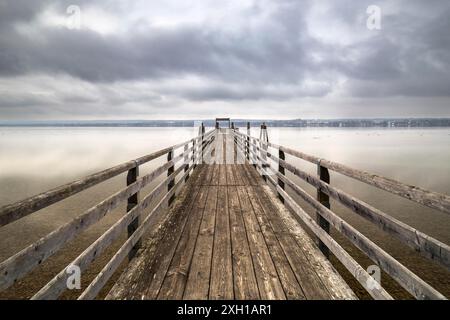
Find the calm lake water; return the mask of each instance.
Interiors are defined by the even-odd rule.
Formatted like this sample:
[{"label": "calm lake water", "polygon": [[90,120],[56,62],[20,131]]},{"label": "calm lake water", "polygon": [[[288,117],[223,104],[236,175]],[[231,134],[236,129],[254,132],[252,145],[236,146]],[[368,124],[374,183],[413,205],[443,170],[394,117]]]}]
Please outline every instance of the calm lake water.
[{"label": "calm lake water", "polygon": [[[120,163],[186,140],[197,135],[199,129],[189,128],[0,128],[0,207]],[[450,129],[373,129],[291,128],[269,128],[269,136],[271,141],[359,169],[393,178],[402,182],[450,195]],[[97,186],[0,229],[0,262],[71,219],[125,185],[125,174]],[[446,214],[437,212],[337,174],[331,173],[331,183],[408,224],[446,243],[450,244],[450,217]],[[450,275],[444,269],[417,256],[414,252],[380,231],[368,222],[332,201],[332,209],[347,221],[444,294],[450,297]],[[0,298],[28,298],[79,254],[115,221],[126,209],[122,206],[77,238],[75,242],[50,259],[29,276],[7,291],[0,294]],[[381,284],[386,284],[393,295],[400,298],[408,297],[401,288],[384,276]],[[334,235],[365,267],[372,264],[343,239]],[[301,160],[287,158],[300,167],[312,173],[316,172],[315,166]],[[106,260],[99,259],[87,272],[85,285]],[[141,174],[148,172],[157,165],[158,161],[142,168]],[[304,188],[314,194],[314,189],[292,177]],[[352,286],[364,297],[357,285],[352,282]],[[119,241],[106,256],[120,245]],[[252,135],[259,136],[258,130],[253,130]],[[70,293],[63,297],[71,298]],[[343,269],[336,263],[338,270]]]}]

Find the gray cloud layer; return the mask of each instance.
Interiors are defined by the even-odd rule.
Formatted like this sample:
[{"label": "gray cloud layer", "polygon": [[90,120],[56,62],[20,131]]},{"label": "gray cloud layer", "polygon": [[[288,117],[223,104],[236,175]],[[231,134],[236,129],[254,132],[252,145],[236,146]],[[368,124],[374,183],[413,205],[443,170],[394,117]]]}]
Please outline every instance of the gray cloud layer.
[{"label": "gray cloud layer", "polygon": [[[297,1],[291,0],[237,2],[217,19],[214,2],[205,2],[201,8],[184,12],[180,3],[145,18],[141,11],[145,6],[132,6],[125,1],[78,1],[83,15],[92,11],[91,20],[83,23],[81,30],[72,30],[53,22],[65,17],[65,9],[74,1],[28,1],[8,0],[0,2],[0,117],[13,118],[22,116],[24,108],[34,117],[120,116],[124,114],[149,115],[171,109],[169,113],[184,116],[199,114],[196,103],[209,103],[221,113],[238,112],[240,108],[257,104],[264,115],[264,108],[277,108],[294,116],[302,116],[302,105],[317,103],[318,107],[333,109],[331,116],[340,116],[335,107],[347,99],[382,99],[386,111],[398,107],[408,113],[407,105],[415,104],[416,98],[429,98],[432,103],[422,108],[436,108],[444,115],[450,115],[448,103],[450,95],[450,3],[446,1],[397,1],[395,5],[388,1],[378,1],[382,11],[382,30],[372,32],[366,28],[366,8],[374,1]],[[120,25],[101,33],[103,13]],[[170,23],[155,23],[156,19],[167,16]],[[155,11],[155,7],[148,7],[148,13]]]}]

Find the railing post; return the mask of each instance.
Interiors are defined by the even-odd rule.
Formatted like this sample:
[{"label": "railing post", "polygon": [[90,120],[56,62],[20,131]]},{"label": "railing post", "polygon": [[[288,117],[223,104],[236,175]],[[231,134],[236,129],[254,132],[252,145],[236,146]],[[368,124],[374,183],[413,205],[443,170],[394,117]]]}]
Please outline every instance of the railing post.
[{"label": "railing post", "polygon": [[[173,177],[168,183],[168,192],[170,192],[172,188],[173,188],[175,183],[175,179]],[[167,160],[170,161],[174,158],[174,151],[172,150],[168,152]],[[174,165],[172,165],[172,166],[168,168],[167,174],[168,178],[174,171]],[[168,202],[168,206],[170,206],[172,203],[175,197],[175,195],[173,195],[169,198]]]},{"label": "railing post", "polygon": [[[317,200],[324,206],[330,210],[330,206],[329,195],[322,192],[320,188],[317,188]],[[328,169],[322,166],[321,165],[319,160],[318,167],[318,173],[320,180],[326,183],[330,183],[330,177]],[[330,223],[317,212],[316,215],[316,220],[320,227],[328,233],[330,232]],[[319,240],[318,242],[319,248],[326,257],[329,258],[329,250],[323,242]]]},{"label": "railing post", "polygon": [[201,124],[201,130],[200,128],[201,132],[201,163],[203,163],[204,151],[205,148],[204,141],[205,128],[203,122]]},{"label": "railing post", "polygon": [[267,180],[264,169],[268,167],[267,160],[267,156],[265,152],[268,150],[267,145],[269,142],[267,131],[267,127],[265,123],[265,122],[261,125],[260,138],[260,144],[259,142],[260,149],[259,153],[261,161],[261,168],[262,176],[265,181],[267,181]]},{"label": "railing post", "polygon": [[196,140],[194,137],[193,144],[192,159],[193,163],[193,167],[195,170],[196,166],[196,144],[197,146],[196,141]]},{"label": "railing post", "polygon": [[[128,186],[132,184],[137,181],[137,178],[139,174],[139,167],[136,162],[136,166],[128,171],[126,181]],[[127,200],[127,212],[131,211],[138,204],[139,198],[139,192],[137,192],[130,196]],[[127,229],[128,233],[128,237],[132,237],[131,236],[139,226],[139,215],[128,225]],[[128,256],[130,261],[133,258],[141,245],[141,241],[139,241],[133,248],[130,252]]]},{"label": "railing post", "polygon": [[[184,156],[184,162],[185,166],[184,170],[185,174],[189,169],[189,162],[190,164],[189,154],[187,152],[189,147],[189,143],[186,143],[184,146],[184,151],[183,151],[185,155]],[[185,178],[185,181],[186,183],[189,178],[189,174],[187,174]]]},{"label": "railing post", "polygon": [[[279,151],[278,155],[279,159],[284,161],[285,159],[285,153],[280,148]],[[285,168],[281,165],[280,161],[279,163],[278,170],[280,174],[285,175]],[[279,178],[278,179],[278,184],[284,191],[285,187],[285,183]],[[284,199],[281,194],[278,193],[278,197],[282,203],[284,203]]]},{"label": "railing post", "polygon": [[250,161],[250,122],[247,122],[247,129],[246,146],[246,156],[249,163]]},{"label": "railing post", "polygon": [[253,163],[254,161],[253,165],[256,169],[257,167],[257,163],[258,159],[256,157],[257,152],[257,148],[256,146],[257,142],[255,138],[252,137],[251,142],[252,140],[253,146],[252,145],[253,153]]}]

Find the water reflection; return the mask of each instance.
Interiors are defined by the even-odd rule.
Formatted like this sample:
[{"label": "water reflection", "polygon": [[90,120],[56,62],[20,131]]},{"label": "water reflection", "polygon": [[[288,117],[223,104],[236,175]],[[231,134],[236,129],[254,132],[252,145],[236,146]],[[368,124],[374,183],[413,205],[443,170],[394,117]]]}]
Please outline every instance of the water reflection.
[{"label": "water reflection", "polygon": [[[198,128],[0,128],[0,205],[8,204],[71,181],[89,174],[183,141],[198,134]],[[352,167],[387,176],[409,184],[444,193],[450,194],[450,129],[389,129],[269,128],[270,141],[297,149],[307,153],[345,164]],[[0,261],[11,255],[82,212],[125,185],[125,177],[123,175],[0,229]],[[422,231],[431,235],[446,243],[450,243],[449,216],[421,206],[337,174],[332,174],[331,183]],[[440,290],[450,291],[450,278],[438,268],[430,269],[420,260],[411,259],[412,253],[382,233],[366,221],[333,202],[332,209],[396,257],[407,263],[413,261],[413,269],[438,285]],[[125,211],[124,207],[120,207],[74,244],[80,252]],[[310,173],[316,173],[315,165],[288,156],[288,160]],[[8,296],[29,297],[30,285]],[[49,274],[62,269],[57,258],[47,269]],[[141,174],[145,174],[157,165],[158,161],[142,168]],[[45,278],[30,287],[38,289],[49,277]],[[314,190],[298,179],[299,184],[314,194]],[[252,129],[252,135],[259,136],[258,129]]]}]

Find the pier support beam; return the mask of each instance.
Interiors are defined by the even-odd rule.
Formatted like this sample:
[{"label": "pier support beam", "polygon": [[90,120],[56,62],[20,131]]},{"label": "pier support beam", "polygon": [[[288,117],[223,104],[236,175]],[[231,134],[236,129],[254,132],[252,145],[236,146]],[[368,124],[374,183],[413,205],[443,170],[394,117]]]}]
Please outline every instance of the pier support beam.
[{"label": "pier support beam", "polygon": [[[320,165],[320,160],[317,168],[317,172],[320,179],[321,180],[326,183],[330,183],[330,177],[329,172],[327,168]],[[330,210],[330,206],[329,195],[322,192],[320,188],[317,188],[317,200],[324,206]],[[316,220],[320,227],[328,233],[330,233],[330,223],[326,219],[321,216],[319,212],[316,212]],[[319,248],[326,257],[329,258],[329,250],[325,244],[322,241],[318,240],[318,244]]]},{"label": "pier support beam", "polygon": [[[139,168],[136,164],[136,166],[128,171],[127,178],[127,186],[131,185],[136,181],[139,174]],[[127,200],[127,212],[131,211],[138,204],[139,198],[139,193],[137,192],[129,197]],[[128,237],[132,237],[131,236],[139,226],[139,215],[128,225],[127,229],[128,233]],[[133,248],[130,252],[128,257],[130,261],[135,255],[137,251],[141,245],[141,241],[139,241]]]}]

